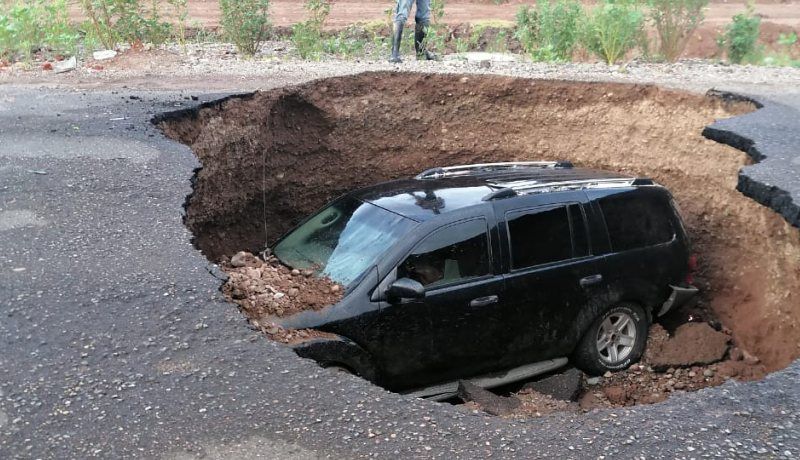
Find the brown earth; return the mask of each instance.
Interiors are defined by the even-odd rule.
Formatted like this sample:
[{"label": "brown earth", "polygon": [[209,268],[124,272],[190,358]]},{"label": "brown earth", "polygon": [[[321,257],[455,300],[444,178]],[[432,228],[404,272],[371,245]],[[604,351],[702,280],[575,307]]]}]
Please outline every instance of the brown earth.
[{"label": "brown earth", "polygon": [[[501,394],[494,397],[497,401],[488,400],[489,405],[479,399],[471,400],[462,397],[466,402],[461,406],[461,410],[493,412],[491,408],[506,406],[510,409],[498,415],[510,418],[523,418],[538,417],[557,412],[586,412],[599,408],[609,408],[658,403],[675,394],[719,385],[732,378],[746,381],[764,378],[767,370],[752,357],[747,357],[737,348],[731,348],[729,354],[727,344],[731,339],[725,332],[717,332],[705,322],[690,322],[683,325],[692,337],[687,341],[686,333],[671,335],[657,323],[650,328],[646,353],[640,362],[623,371],[607,374],[602,377],[589,378],[584,375],[575,389],[579,395],[576,402],[558,399],[536,391],[527,384],[520,390],[506,395]],[[699,362],[708,357],[708,353],[702,347],[707,344],[716,347],[721,335],[724,340],[724,350],[705,365],[680,365],[658,370],[656,363],[671,359],[686,363]],[[679,341],[684,345],[678,350],[667,350],[664,345]]]},{"label": "brown earth", "polygon": [[[258,321],[263,325],[271,318],[288,316],[304,310],[318,310],[338,302],[342,296],[342,287],[326,278],[314,276],[312,271],[301,271],[284,266],[275,257],[268,257],[265,262],[249,253],[238,253],[229,261],[223,259],[221,267],[228,275],[228,279],[221,289],[226,297],[238,304],[245,315],[253,321]],[[246,259],[241,263],[237,263],[238,259]]]},{"label": "brown earth", "polygon": [[203,164],[188,202],[186,223],[195,235],[195,243],[212,261],[244,249],[256,252],[328,200],[355,187],[414,174],[428,167],[474,162],[522,160],[572,160],[575,164],[652,177],[672,190],[681,207],[701,263],[697,281],[703,292],[699,309],[676,312],[678,325],[692,315],[697,320],[718,316],[744,350],[760,358],[769,371],[781,368],[800,355],[798,342],[800,275],[800,233],[775,213],[735,191],[738,170],[749,161],[744,153],[703,138],[701,131],[714,120],[753,110],[749,103],[725,103],[718,99],[640,85],[558,82],[495,77],[374,73],[318,81],[295,88],[286,88],[233,98],[173,117],[161,124],[168,135],[191,146]]},{"label": "brown earth", "polygon": [[[665,351],[675,358],[686,363],[702,361],[706,351],[699,347],[682,346],[676,355],[676,350],[664,350],[663,345],[673,340],[680,341],[686,338],[677,336],[670,338],[667,333],[659,324],[651,326],[647,350],[641,362],[624,371],[605,375],[597,384],[591,385],[584,379],[583,392],[579,405],[584,411],[602,407],[618,407],[661,402],[677,392],[693,391],[719,385],[732,378],[747,381],[763,378],[767,373],[766,368],[755,359],[745,359],[736,347],[731,348],[730,352],[705,365],[676,365],[669,368],[658,370],[658,362],[664,362],[665,357],[660,354]],[[719,341],[713,330],[696,333],[703,327],[709,327],[704,323],[688,323],[683,326],[693,326],[694,340],[685,341],[684,345],[692,344],[702,346],[704,342],[713,343]]]}]

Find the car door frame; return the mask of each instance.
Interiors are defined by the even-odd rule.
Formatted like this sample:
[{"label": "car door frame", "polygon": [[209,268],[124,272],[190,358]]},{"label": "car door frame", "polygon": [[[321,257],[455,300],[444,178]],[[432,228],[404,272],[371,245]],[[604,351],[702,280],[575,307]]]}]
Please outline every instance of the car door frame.
[{"label": "car door frame", "polygon": [[[602,279],[596,285],[586,288],[587,305],[580,308],[570,317],[554,322],[554,336],[561,337],[542,353],[530,348],[529,341],[520,340],[520,345],[513,350],[519,363],[531,362],[531,356],[535,360],[559,357],[569,354],[582,335],[583,331],[591,322],[607,296],[607,288],[602,276],[605,268],[602,255],[596,254],[593,235],[593,211],[589,197],[581,190],[529,195],[527,199],[514,202],[505,202],[498,200],[495,205],[495,211],[498,221],[498,228],[503,256],[502,264],[503,274],[507,281],[508,296],[514,296],[510,278],[554,270],[564,270],[577,265],[586,265],[581,269],[589,275],[600,274]],[[554,207],[566,207],[572,204],[581,205],[587,242],[587,255],[513,270],[511,260],[512,252],[510,236],[506,217],[513,212]],[[516,313],[518,317],[514,324],[520,328],[533,321],[533,314],[521,310]],[[520,337],[527,332],[523,330],[515,330],[515,334]],[[576,279],[574,289],[580,289],[579,279]],[[570,234],[570,242],[574,248],[575,242]]]},{"label": "car door frame", "polygon": [[[445,216],[423,223],[416,231],[416,237],[394,251],[382,261],[379,273],[384,273],[372,294],[372,299],[380,302],[380,307],[382,312],[392,308],[403,308],[409,301],[391,304],[384,294],[389,285],[396,279],[398,266],[429,236],[442,229],[475,219],[485,220],[490,264],[492,273],[486,276],[466,279],[459,282],[436,286],[428,292],[437,293],[466,287],[479,283],[496,282],[500,291],[499,295],[502,300],[503,279],[500,270],[501,265],[500,244],[496,216],[490,203],[483,204],[459,210]],[[387,385],[397,388],[409,388],[440,381],[447,372],[442,371],[436,379],[432,374],[430,379],[417,375],[399,376],[387,370],[387,363],[398,350],[384,344],[376,360],[389,380]],[[426,327],[420,322],[423,318],[414,318],[409,321],[410,327]],[[487,363],[487,368],[497,369],[497,362]],[[432,325],[428,325],[430,332],[434,333]]]}]

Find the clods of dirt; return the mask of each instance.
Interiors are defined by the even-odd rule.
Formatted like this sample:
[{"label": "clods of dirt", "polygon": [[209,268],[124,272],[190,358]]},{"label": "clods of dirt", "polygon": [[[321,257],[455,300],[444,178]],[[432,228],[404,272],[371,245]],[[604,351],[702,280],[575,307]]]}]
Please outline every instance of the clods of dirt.
[{"label": "clods of dirt", "polygon": [[277,342],[289,345],[297,344],[320,338],[334,338],[336,335],[313,329],[288,329],[270,321],[263,325],[259,320],[251,320],[251,324],[258,328],[270,339]]},{"label": "clods of dirt", "polygon": [[[728,348],[732,338],[729,334],[715,330],[706,323],[688,323],[679,327],[671,338],[664,328],[657,324],[653,325],[650,330],[647,349],[642,360],[624,371],[593,378],[585,378],[580,404],[583,411],[601,407],[618,407],[661,402],[676,392],[693,391],[722,384],[728,379],[751,380],[762,378],[766,375],[766,368],[753,359],[745,360],[744,355],[738,348]],[[664,368],[665,363],[673,364]]]},{"label": "clods of dirt", "polygon": [[[272,255],[264,260],[250,253],[243,251],[235,254],[230,260],[222,259],[221,268],[230,276],[222,288],[224,295],[240,306],[241,310],[251,321],[261,325],[268,325],[271,318],[288,316],[306,310],[318,310],[336,303],[342,298],[343,290],[341,286],[324,277],[317,276],[313,271],[292,269],[282,264]],[[276,331],[267,335],[283,336]]]},{"label": "clods of dirt", "polygon": [[[691,391],[719,385],[732,378],[740,380],[756,380],[766,375],[766,369],[752,356],[735,347],[728,350],[731,335],[715,330],[706,323],[688,323],[678,328],[672,337],[658,324],[651,326],[647,352],[640,363],[635,364],[626,370],[597,377],[586,376],[575,368],[525,384],[520,390],[507,395],[486,396],[487,390],[459,392],[459,396],[466,402],[462,408],[471,411],[481,410],[488,413],[508,417],[536,417],[558,412],[586,412],[599,408],[610,408],[662,402],[676,392]],[[724,349],[716,348],[715,361],[704,365],[694,364],[711,358],[706,347],[718,347],[724,343]],[[661,363],[672,360],[679,364],[666,368],[657,367],[654,363]],[[681,347],[676,344],[676,340],[685,340]]]},{"label": "clods of dirt", "polygon": [[658,334],[648,345],[648,355],[647,360],[653,368],[661,371],[671,368],[710,364],[722,360],[728,352],[731,337],[727,334],[714,330],[708,323],[686,323],[677,328],[673,336],[661,341],[663,334]]}]

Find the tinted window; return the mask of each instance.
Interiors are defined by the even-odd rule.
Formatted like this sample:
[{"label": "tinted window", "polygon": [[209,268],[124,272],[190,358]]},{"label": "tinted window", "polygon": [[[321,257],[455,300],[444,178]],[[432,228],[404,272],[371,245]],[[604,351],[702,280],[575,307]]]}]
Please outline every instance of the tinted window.
[{"label": "tinted window", "polygon": [[[507,223],[511,248],[512,268],[516,269],[565,260],[575,257],[583,256],[588,254],[588,245],[586,239],[586,229],[580,205],[569,205],[571,206],[552,207],[513,212],[507,214]],[[570,220],[574,222],[576,244],[574,248]]]},{"label": "tinted window", "polygon": [[649,196],[638,194],[624,193],[604,197],[598,201],[603,212],[608,230],[613,251],[621,251],[655,245],[673,240],[674,232],[670,218],[671,209],[666,201],[656,196]]},{"label": "tinted window", "polygon": [[484,219],[477,219],[445,227],[433,233],[424,239],[398,268],[398,278],[406,277],[413,279],[428,287],[452,283],[489,274],[491,270],[486,223]]}]

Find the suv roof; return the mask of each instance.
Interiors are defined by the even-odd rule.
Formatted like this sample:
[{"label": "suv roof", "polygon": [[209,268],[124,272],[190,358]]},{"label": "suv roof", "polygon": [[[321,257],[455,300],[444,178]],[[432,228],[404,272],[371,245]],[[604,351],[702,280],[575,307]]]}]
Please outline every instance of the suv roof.
[{"label": "suv roof", "polygon": [[414,220],[423,221],[444,213],[479,204],[484,201],[509,198],[526,194],[590,188],[612,188],[654,184],[650,179],[622,175],[606,171],[574,167],[570,162],[511,162],[464,165],[429,169],[410,179],[403,179],[382,183],[355,191],[352,196]]}]

